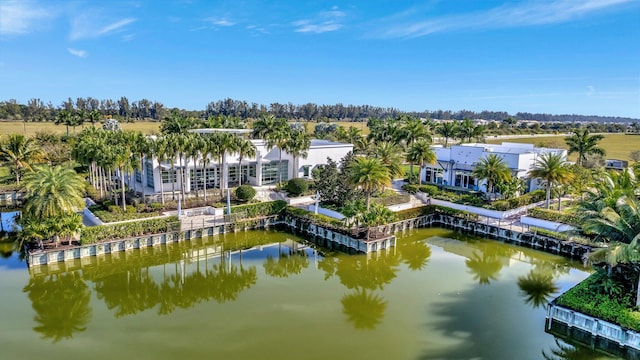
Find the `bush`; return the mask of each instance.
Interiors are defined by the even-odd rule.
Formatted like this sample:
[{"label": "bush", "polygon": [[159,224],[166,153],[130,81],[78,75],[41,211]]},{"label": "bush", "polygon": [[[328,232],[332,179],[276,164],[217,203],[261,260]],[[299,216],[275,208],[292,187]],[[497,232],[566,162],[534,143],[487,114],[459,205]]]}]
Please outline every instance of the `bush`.
[{"label": "bush", "polygon": [[530,208],[527,214],[533,217],[545,220],[557,222],[573,225],[579,225],[580,221],[578,215],[574,213],[569,213],[550,209],[538,208]]},{"label": "bush", "polygon": [[165,207],[161,205],[163,204],[158,202],[154,202],[150,204],[149,203],[149,208],[154,211],[159,211],[163,209]]},{"label": "bush", "polygon": [[555,302],[559,305],[592,316],[605,320],[636,331],[640,331],[640,312],[634,310],[632,295],[625,291],[626,296],[619,296],[611,297],[609,294],[592,291],[599,286],[596,282],[600,281],[601,275],[595,274],[575,286],[560,296]]},{"label": "bush", "polygon": [[308,182],[304,179],[300,178],[296,178],[288,181],[287,187],[287,191],[289,195],[295,197],[299,196],[303,194],[308,190],[309,186]]},{"label": "bush", "polygon": [[394,196],[388,196],[375,198],[371,198],[371,203],[374,204],[379,204],[384,206],[388,206],[393,205],[406,203],[410,202],[410,199],[409,195],[405,194],[398,194],[394,192]]},{"label": "bush", "polygon": [[256,193],[256,191],[252,186],[248,185],[240,185],[235,191],[235,197],[242,201],[247,202],[251,200],[255,197]]},{"label": "bush", "polygon": [[280,214],[287,205],[286,201],[280,200],[269,202],[265,202],[253,204],[238,206],[233,206],[231,209],[232,214],[237,213],[245,213],[246,218],[251,218],[263,216],[275,215]]},{"label": "bush", "polygon": [[122,239],[149,234],[156,234],[170,232],[179,222],[177,215],[168,217],[115,224],[87,227],[83,228],[80,237],[80,241],[83,245],[118,239]]}]

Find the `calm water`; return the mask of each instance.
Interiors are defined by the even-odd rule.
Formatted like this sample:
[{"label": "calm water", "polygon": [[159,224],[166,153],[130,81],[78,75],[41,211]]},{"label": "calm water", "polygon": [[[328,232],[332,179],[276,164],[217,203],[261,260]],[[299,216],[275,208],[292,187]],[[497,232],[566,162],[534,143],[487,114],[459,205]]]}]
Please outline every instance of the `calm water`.
[{"label": "calm water", "polygon": [[545,302],[554,295],[569,288],[589,275],[578,264],[562,258],[489,240],[470,239],[443,229],[422,229],[401,238],[397,248],[373,255],[348,255],[315,249],[291,234],[262,231],[231,234],[194,242],[98,258],[74,271],[54,266],[30,270],[14,256],[0,260],[0,302],[3,314],[0,329],[0,359],[212,359],[545,359],[591,359],[608,358],[587,349],[572,347],[544,332]]}]

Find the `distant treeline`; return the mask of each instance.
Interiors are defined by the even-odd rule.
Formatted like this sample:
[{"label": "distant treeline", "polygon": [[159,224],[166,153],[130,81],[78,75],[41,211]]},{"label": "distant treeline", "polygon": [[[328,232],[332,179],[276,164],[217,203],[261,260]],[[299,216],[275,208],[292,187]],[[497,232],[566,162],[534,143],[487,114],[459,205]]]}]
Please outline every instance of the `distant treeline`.
[{"label": "distant treeline", "polygon": [[409,115],[420,118],[447,120],[479,119],[501,121],[510,118],[517,120],[534,120],[546,122],[636,122],[640,119],[622,117],[592,116],[572,114],[559,115],[519,112],[514,114],[498,111],[485,111],[477,112],[465,110],[455,111],[444,110],[416,112],[407,112],[394,108],[365,105],[344,105],[340,103],[332,105],[321,105],[310,103],[300,105],[275,103],[265,105],[227,98],[227,99],[211,102],[202,110],[189,110],[165,107],[161,102],[144,99],[130,102],[125,96],[117,100],[99,100],[91,97],[70,99],[55,107],[51,102],[45,103],[39,99],[30,99],[27,104],[22,104],[13,99],[0,102],[0,119],[28,121],[55,121],[61,111],[65,110],[83,118],[89,118],[91,114],[103,117],[112,117],[127,121],[146,120],[161,121],[172,112],[178,111],[181,115],[204,119],[221,115],[237,117],[241,119],[256,118],[265,113],[289,120],[308,121],[346,121],[361,122],[372,118],[383,119],[395,118],[401,115]]}]

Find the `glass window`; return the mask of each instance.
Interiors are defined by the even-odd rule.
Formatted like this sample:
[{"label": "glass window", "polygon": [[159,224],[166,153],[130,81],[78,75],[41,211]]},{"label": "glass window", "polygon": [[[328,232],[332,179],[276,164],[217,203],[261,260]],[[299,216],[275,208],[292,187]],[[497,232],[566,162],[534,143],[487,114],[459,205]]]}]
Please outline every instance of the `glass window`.
[{"label": "glass window", "polygon": [[262,164],[262,184],[273,184],[279,181],[284,181],[288,180],[288,160],[284,160],[280,163],[277,162],[265,163]]},{"label": "glass window", "polygon": [[147,160],[145,164],[146,180],[146,185],[153,188],[155,187],[153,176],[153,166],[151,161]]},{"label": "glass window", "polygon": [[162,170],[162,183],[173,183],[177,182],[177,178],[176,171],[166,170]]}]

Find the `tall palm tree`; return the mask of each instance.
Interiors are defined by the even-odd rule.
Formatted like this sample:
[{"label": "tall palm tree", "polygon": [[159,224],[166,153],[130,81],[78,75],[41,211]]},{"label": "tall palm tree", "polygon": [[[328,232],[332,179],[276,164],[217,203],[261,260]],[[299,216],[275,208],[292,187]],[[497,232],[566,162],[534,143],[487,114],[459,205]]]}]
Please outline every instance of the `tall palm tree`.
[{"label": "tall palm tree", "polygon": [[577,164],[581,165],[586,159],[586,155],[597,155],[606,156],[606,151],[598,146],[598,142],[602,140],[605,137],[601,134],[591,135],[587,127],[574,130],[573,135],[564,139],[569,147],[568,153],[570,154],[574,153],[578,154]]},{"label": "tall palm tree", "polygon": [[311,145],[311,140],[309,135],[303,130],[296,130],[291,132],[290,138],[284,143],[284,150],[290,154],[293,158],[293,178],[298,178],[298,162],[300,157],[305,158],[308,156],[308,151]]},{"label": "tall palm tree", "polygon": [[131,133],[130,132],[129,139],[131,142],[133,149],[137,154],[139,161],[139,167],[141,174],[141,195],[144,203],[146,195],[145,189],[146,185],[146,160],[151,152],[151,144],[146,136],[139,132]]},{"label": "tall palm tree", "polygon": [[391,142],[384,141],[382,142],[376,143],[373,149],[373,156],[378,159],[389,169],[389,173],[392,179],[403,176],[404,175],[403,162],[402,150],[398,144]]},{"label": "tall palm tree", "polygon": [[211,135],[211,152],[218,155],[219,171],[219,180],[220,196],[224,198],[224,191],[228,185],[228,179],[225,171],[227,155],[236,152],[239,142],[238,136],[234,134],[223,132],[218,132]]},{"label": "tall palm tree", "polygon": [[436,131],[439,135],[445,139],[445,141],[444,148],[448,147],[448,140],[451,138],[456,138],[458,133],[458,127],[456,122],[452,121],[450,122],[444,122],[440,124],[440,125],[436,127]]},{"label": "tall palm tree", "polygon": [[282,150],[289,138],[291,133],[291,130],[285,119],[277,119],[271,115],[262,115],[258,120],[253,123],[253,138],[263,138],[269,148],[277,147],[279,152],[279,164],[278,166],[279,182],[282,182],[282,173],[281,169],[282,157]]},{"label": "tall palm tree", "polygon": [[[425,164],[435,164],[437,160],[436,154],[431,148],[429,141],[425,139],[420,139],[409,146],[407,153],[407,159],[411,164],[412,167],[414,163],[419,165],[421,169]],[[419,182],[420,186],[422,184],[421,180],[420,171],[418,173]]]},{"label": "tall palm tree", "polygon": [[535,163],[533,169],[529,171],[529,176],[538,179],[545,181],[546,195],[546,208],[548,209],[550,206],[551,190],[554,184],[562,184],[567,183],[572,179],[572,174],[567,166],[562,154],[547,153],[538,158]]},{"label": "tall palm tree", "polygon": [[494,184],[508,181],[511,177],[511,170],[501,157],[495,154],[490,154],[489,156],[482,158],[472,171],[472,175],[479,180],[485,180],[487,183],[487,192],[490,198],[494,191]]},{"label": "tall palm tree", "polygon": [[242,162],[245,157],[253,158],[256,154],[256,149],[252,142],[248,139],[239,139],[237,148],[236,150],[239,158],[238,169],[239,182],[238,185],[241,186],[242,184]]},{"label": "tall palm tree", "polygon": [[458,135],[463,142],[466,140],[467,142],[471,142],[471,140],[474,136],[474,132],[475,126],[471,119],[465,118],[460,124],[458,128]]},{"label": "tall palm tree", "polygon": [[68,214],[81,210],[84,206],[84,179],[72,169],[64,166],[35,166],[33,172],[27,174],[24,179],[22,188],[25,190],[25,202],[24,211],[27,215],[44,218],[48,217]]},{"label": "tall palm tree", "polygon": [[[403,125],[405,133],[406,147],[407,148],[411,147],[416,141],[421,140],[425,140],[430,143],[432,140],[431,134],[429,132],[427,127],[423,124],[422,120],[410,116],[406,118]],[[412,178],[413,172],[413,162],[410,162],[410,179]]]},{"label": "tall palm tree", "polygon": [[20,185],[20,176],[24,170],[31,170],[31,164],[40,160],[43,159],[44,155],[34,138],[27,137],[20,134],[13,134],[8,137],[8,139],[0,143],[0,162],[5,162],[9,164],[16,177],[16,183]]},{"label": "tall palm tree", "polygon": [[390,184],[391,180],[391,175],[389,169],[380,159],[376,158],[359,157],[352,163],[349,174],[349,180],[354,186],[362,188],[362,189],[365,194],[367,211],[370,207],[370,198],[372,193],[378,189]]},{"label": "tall palm tree", "polygon": [[172,111],[171,116],[167,117],[163,122],[160,129],[163,134],[186,134],[188,130],[193,128],[194,124],[194,120],[185,116],[180,115],[178,111]]}]

